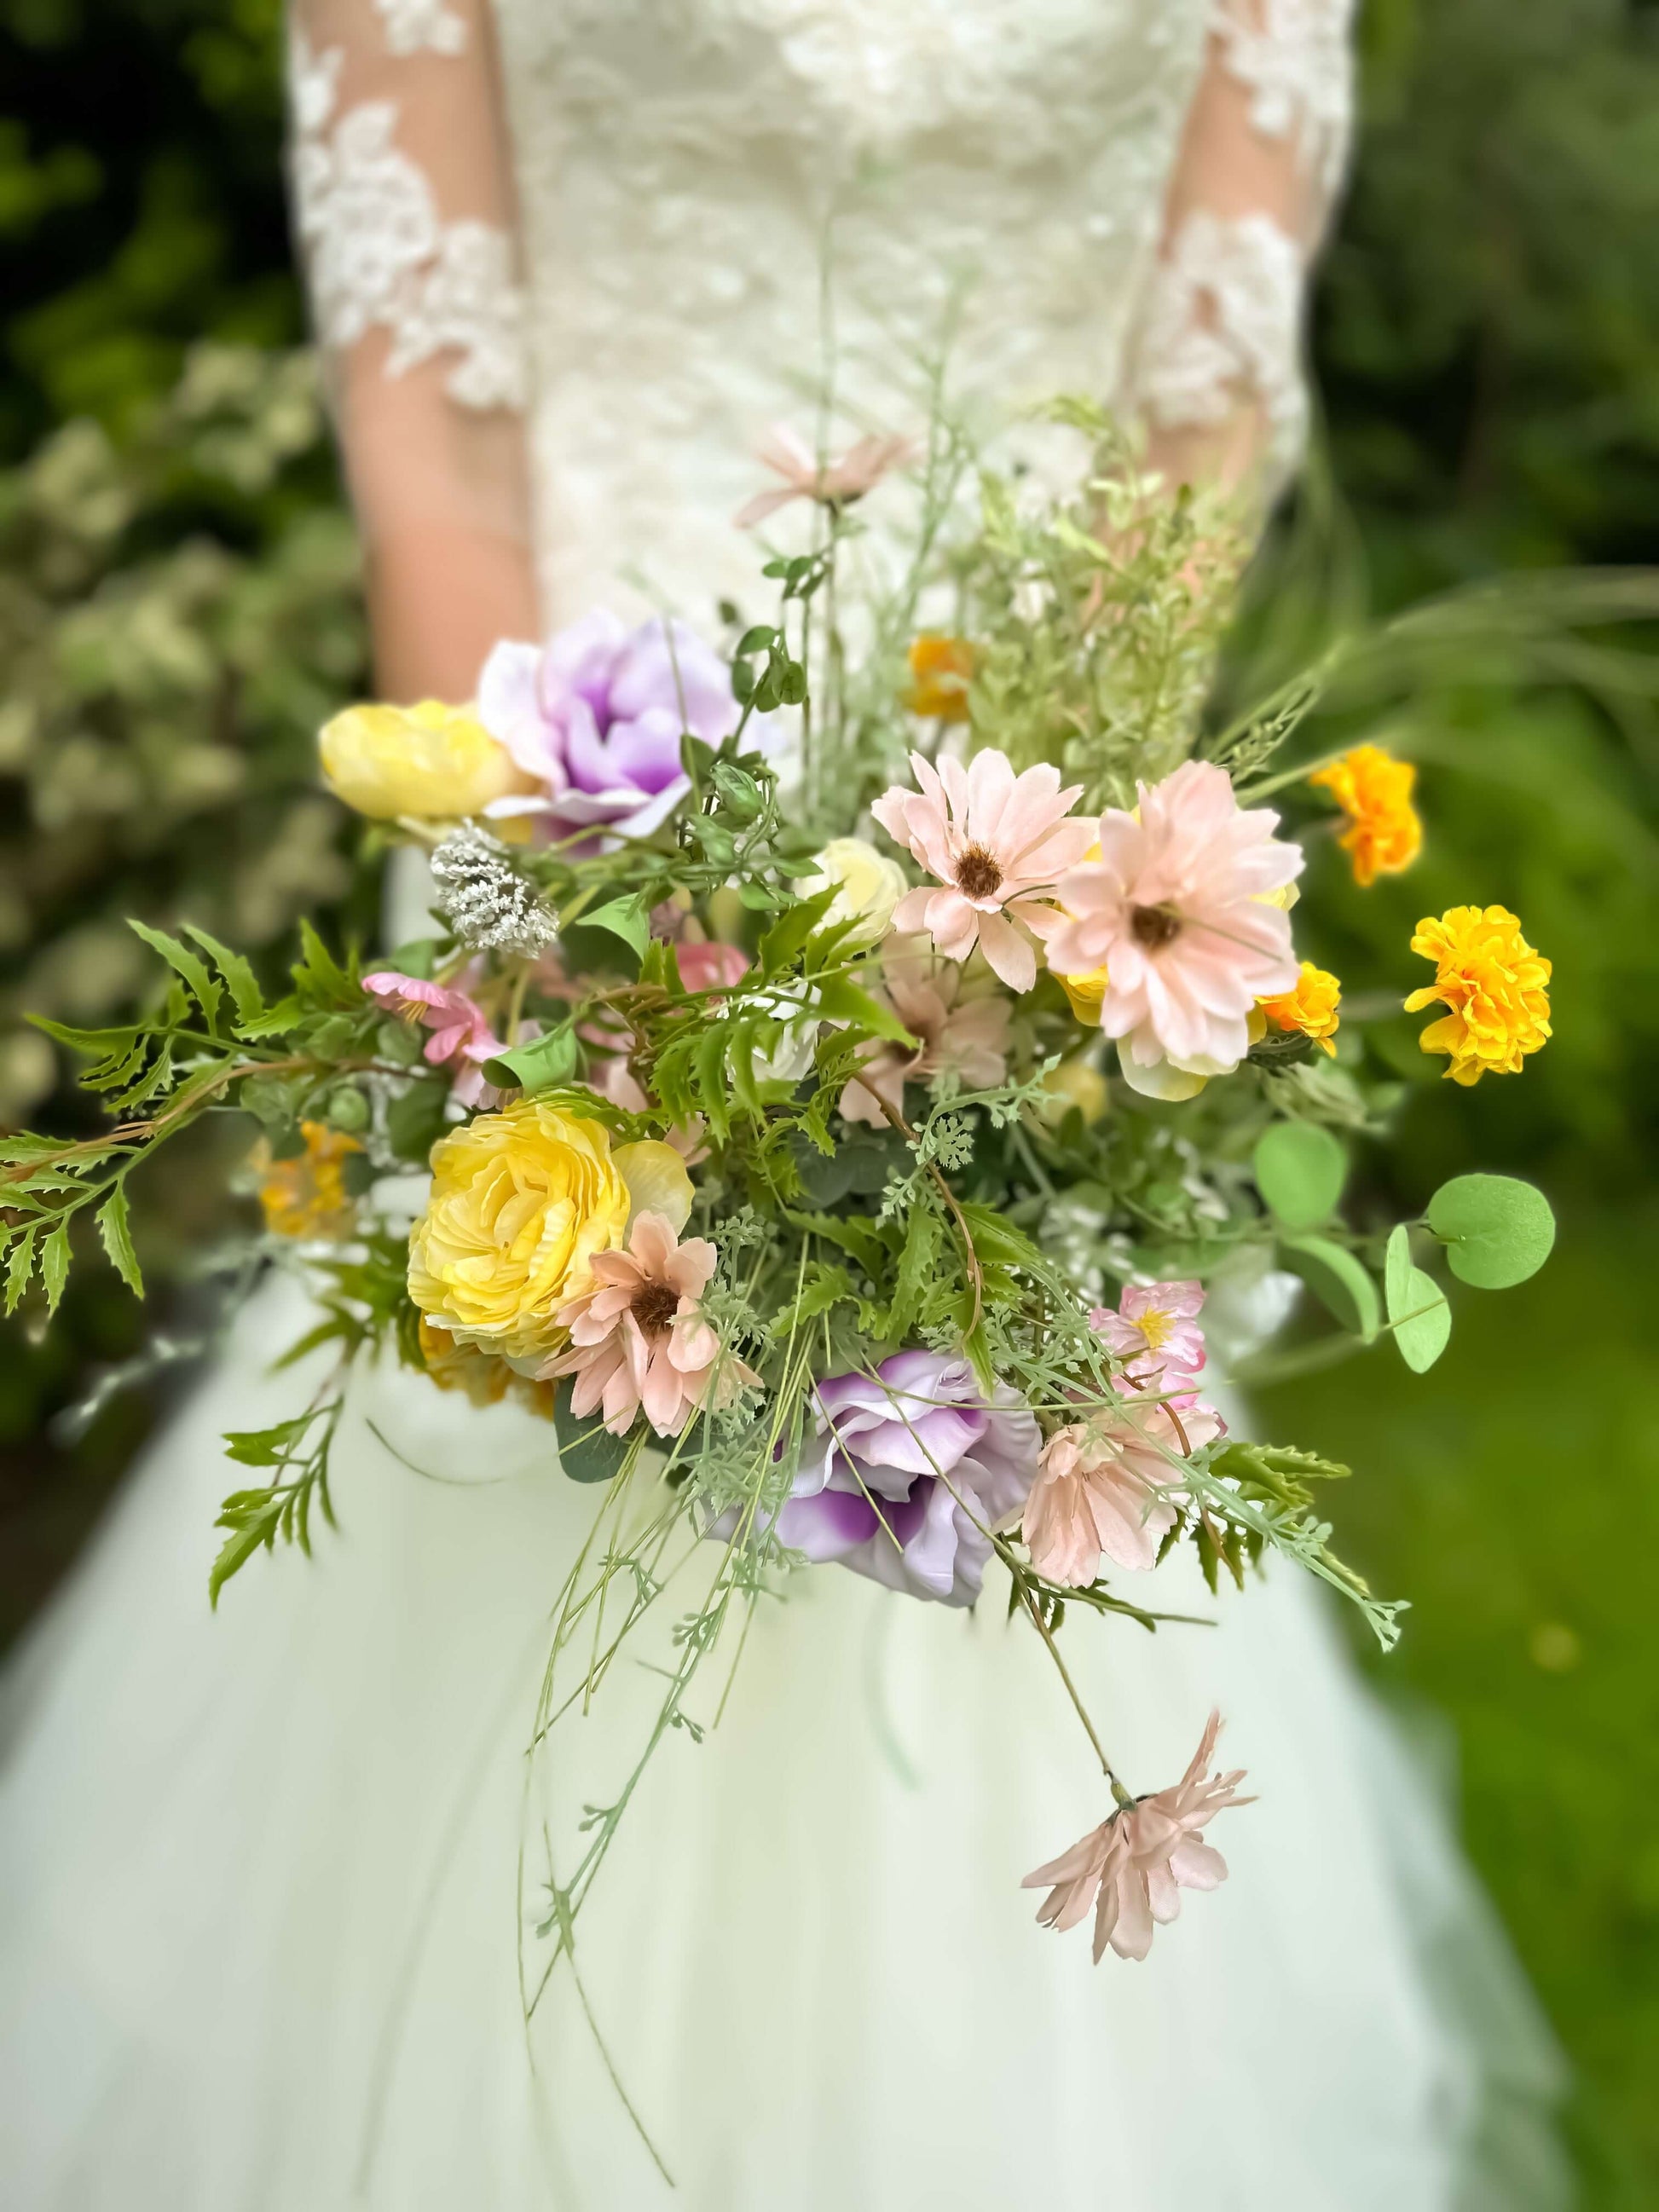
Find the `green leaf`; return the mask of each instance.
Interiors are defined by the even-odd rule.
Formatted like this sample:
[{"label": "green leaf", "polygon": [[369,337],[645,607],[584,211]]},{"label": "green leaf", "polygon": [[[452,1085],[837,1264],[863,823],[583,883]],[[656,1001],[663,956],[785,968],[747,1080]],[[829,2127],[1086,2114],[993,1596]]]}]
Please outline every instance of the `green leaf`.
[{"label": "green leaf", "polygon": [[1457,1177],[1442,1186],[1430,1202],[1427,1218],[1431,1231],[1447,1244],[1449,1263],[1455,1276],[1474,1286],[1495,1289],[1513,1286],[1528,1279],[1545,1263],[1553,1246],[1557,1225],[1549,1203],[1534,1186],[1513,1178],[1487,1174],[1471,1174]]},{"label": "green leaf", "polygon": [[1432,1278],[1413,1263],[1408,1226],[1401,1223],[1393,1231],[1388,1243],[1385,1272],[1385,1299],[1396,1346],[1407,1365],[1417,1373],[1425,1372],[1439,1358],[1449,1339],[1453,1318],[1448,1301]]},{"label": "green leaf", "polygon": [[775,1343],[784,1343],[807,1322],[842,1302],[857,1303],[858,1296],[848,1270],[839,1264],[814,1261],[808,1266],[799,1294],[779,1312],[769,1325],[769,1333]]},{"label": "green leaf", "polygon": [[483,1066],[486,1079],[501,1088],[516,1085],[529,1097],[567,1083],[576,1071],[578,1051],[573,1025],[566,1022],[528,1042],[492,1058]]},{"label": "green leaf", "polygon": [[245,957],[230,950],[206,931],[195,925],[185,925],[186,933],[212,956],[228,983],[240,1022],[254,1020],[264,1012],[264,1001],[252,966]]},{"label": "green leaf", "polygon": [[446,1081],[417,1081],[392,1100],[386,1110],[386,1134],[388,1144],[399,1158],[422,1164],[447,1127],[446,1108],[449,1088]]},{"label": "green leaf", "polygon": [[302,1003],[313,1009],[337,1007],[356,1012],[361,1008],[361,988],[356,978],[339,965],[308,919],[301,918],[302,957],[291,972]]},{"label": "green leaf", "polygon": [[1253,1163],[1255,1179],[1264,1201],[1284,1226],[1293,1231],[1310,1230],[1330,1217],[1340,1196],[1347,1166],[1346,1150],[1333,1132],[1310,1122],[1286,1121],[1275,1123],[1265,1132],[1255,1146]]},{"label": "green leaf", "polygon": [[132,1026],[99,1029],[79,1028],[63,1024],[39,1013],[28,1012],[24,1016],[29,1024],[68,1048],[107,1059],[129,1053],[142,1033]]},{"label": "green leaf", "polygon": [[27,1290],[33,1275],[36,1255],[38,1224],[33,1224],[16,1237],[8,1255],[5,1282],[4,1310],[8,1316],[14,1312]]},{"label": "green leaf", "polygon": [[1042,1265],[1042,1254],[1030,1240],[995,1208],[980,1202],[964,1201],[960,1208],[972,1237],[975,1252],[981,1263],[1027,1267]]},{"label": "green leaf", "polygon": [[825,1020],[851,1024],[872,1034],[914,1048],[918,1043],[896,1015],[847,975],[832,975],[816,986],[818,1014]]},{"label": "green leaf", "polygon": [[261,1546],[273,1549],[283,1504],[278,1498],[266,1496],[263,1507],[258,1509],[237,1504],[246,1493],[237,1493],[227,1501],[217,1524],[233,1528],[216,1556],[210,1573],[209,1592],[211,1608],[216,1611],[217,1598],[222,1589]]},{"label": "green leaf", "polygon": [[105,1249],[124,1283],[135,1296],[143,1297],[143,1278],[131,1233],[128,1203],[122,1182],[113,1183],[96,1217],[99,1231]]},{"label": "green leaf", "polygon": [[762,624],[752,626],[744,632],[734,650],[735,657],[744,657],[770,647],[780,634],[774,626]]},{"label": "green leaf", "polygon": [[583,1483],[605,1482],[613,1479],[638,1443],[636,1437],[614,1437],[604,1425],[600,1413],[577,1418],[570,1409],[571,1388],[568,1385],[558,1389],[555,1401],[554,1423],[559,1445],[559,1458],[563,1472],[574,1480]]},{"label": "green leaf", "polygon": [[223,994],[221,987],[205,963],[177,939],[131,918],[127,925],[141,939],[159,953],[179,976],[200,1004],[210,1029],[216,1026]]},{"label": "green leaf", "polygon": [[1374,1338],[1382,1322],[1381,1307],[1374,1281],[1359,1261],[1348,1250],[1328,1239],[1311,1235],[1282,1238],[1281,1247],[1291,1268],[1301,1277],[1340,1323],[1368,1342]]},{"label": "green leaf", "polygon": [[46,1241],[40,1255],[40,1273],[46,1297],[48,1316],[56,1312],[66,1282],[70,1261],[70,1222],[67,1216],[60,1219]]},{"label": "green leaf", "polygon": [[771,975],[791,964],[814,933],[838,893],[838,886],[832,885],[790,908],[762,936],[758,948],[759,968],[763,975]]},{"label": "green leaf", "polygon": [[637,958],[642,960],[649,935],[648,916],[642,898],[634,895],[611,901],[594,910],[583,912],[578,918],[580,926],[605,931],[628,945]]}]

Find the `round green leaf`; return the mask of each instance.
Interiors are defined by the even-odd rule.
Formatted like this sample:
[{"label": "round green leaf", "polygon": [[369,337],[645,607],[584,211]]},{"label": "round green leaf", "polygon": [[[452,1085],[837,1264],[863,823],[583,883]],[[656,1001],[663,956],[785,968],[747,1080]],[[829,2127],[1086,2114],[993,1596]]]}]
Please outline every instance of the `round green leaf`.
[{"label": "round green leaf", "polygon": [[1519,1284],[1537,1272],[1548,1256],[1555,1238],[1555,1219],[1547,1200],[1534,1186],[1513,1178],[1486,1174],[1471,1174],[1455,1178],[1437,1190],[1427,1210],[1430,1227],[1447,1245],[1449,1263],[1455,1276],[1475,1287],[1502,1288]]},{"label": "round green leaf", "polygon": [[632,1437],[614,1436],[604,1425],[602,1414],[597,1411],[585,1418],[576,1416],[571,1409],[569,1389],[559,1389],[554,1401],[554,1421],[562,1470],[568,1478],[581,1483],[606,1482],[618,1474],[632,1448]]},{"label": "round green leaf", "polygon": [[1304,1281],[1340,1324],[1369,1342],[1375,1337],[1382,1320],[1381,1305],[1374,1281],[1360,1261],[1348,1250],[1328,1239],[1310,1236],[1284,1238],[1280,1245],[1289,1265]]},{"label": "round green leaf", "polygon": [[1394,1230],[1388,1243],[1384,1296],[1396,1346],[1408,1367],[1419,1374],[1426,1371],[1443,1352],[1451,1332],[1451,1311],[1445,1297],[1433,1279],[1412,1261],[1409,1230],[1402,1223]]},{"label": "round green leaf", "polygon": [[1254,1156],[1254,1173],[1264,1201],[1284,1226],[1295,1231],[1310,1228],[1329,1218],[1340,1196],[1348,1163],[1340,1140],[1328,1129],[1305,1121],[1275,1122],[1258,1141]]}]

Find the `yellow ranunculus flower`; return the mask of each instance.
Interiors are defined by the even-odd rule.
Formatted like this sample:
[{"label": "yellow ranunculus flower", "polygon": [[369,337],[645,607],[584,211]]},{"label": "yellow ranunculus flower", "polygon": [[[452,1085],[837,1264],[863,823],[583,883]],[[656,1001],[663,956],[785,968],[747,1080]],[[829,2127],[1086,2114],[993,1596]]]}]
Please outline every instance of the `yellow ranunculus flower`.
[{"label": "yellow ranunculus flower", "polygon": [[319,742],[323,774],[331,788],[352,809],[374,820],[410,816],[423,819],[451,819],[478,815],[491,800],[535,787],[501,743],[487,731],[471,709],[426,700],[413,706],[363,705],[345,709],[323,727]]},{"label": "yellow ranunculus flower", "polygon": [[569,1302],[592,1289],[592,1256],[622,1245],[635,1207],[665,1212],[680,1227],[689,1213],[691,1186],[683,1163],[669,1146],[653,1141],[612,1149],[604,1124],[533,1099],[523,1099],[495,1114],[481,1115],[437,1143],[432,1153],[433,1184],[427,1212],[411,1232],[408,1282],[410,1297],[436,1328],[510,1358],[554,1348],[562,1339],[556,1316]]},{"label": "yellow ranunculus flower", "polygon": [[363,1150],[352,1136],[319,1122],[307,1120],[300,1124],[304,1151],[290,1158],[273,1159],[268,1142],[261,1139],[252,1157],[261,1178],[257,1189],[269,1231],[295,1239],[340,1239],[350,1236],[355,1224],[355,1207],[343,1182],[343,1168],[345,1158]]}]

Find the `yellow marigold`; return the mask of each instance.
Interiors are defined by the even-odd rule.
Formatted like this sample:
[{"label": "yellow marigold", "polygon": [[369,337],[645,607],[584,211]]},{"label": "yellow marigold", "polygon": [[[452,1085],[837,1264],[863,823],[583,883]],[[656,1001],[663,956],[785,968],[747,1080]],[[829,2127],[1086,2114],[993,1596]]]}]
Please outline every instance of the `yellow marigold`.
[{"label": "yellow marigold", "polygon": [[1416,776],[1415,764],[1397,759],[1380,746],[1363,744],[1309,777],[1310,783],[1329,789],[1350,823],[1339,840],[1341,848],[1351,854],[1355,880],[1368,887],[1378,875],[1402,872],[1416,859],[1422,844],[1422,824],[1411,799]]},{"label": "yellow marigold", "polygon": [[914,639],[908,653],[914,684],[907,703],[919,717],[951,722],[966,721],[969,718],[968,689],[973,675],[975,658],[972,642],[963,638],[935,634],[921,634]]},{"label": "yellow marigold", "polygon": [[1300,1031],[1322,1048],[1326,1053],[1334,1055],[1336,1049],[1333,1039],[1340,1024],[1340,983],[1335,976],[1305,960],[1301,963],[1297,982],[1291,992],[1257,1001],[1259,1010],[1273,1025],[1285,1031]]},{"label": "yellow marigold", "polygon": [[422,1315],[418,1327],[419,1345],[428,1375],[441,1389],[463,1392],[473,1405],[483,1408],[509,1396],[540,1418],[553,1417],[554,1385],[522,1377],[503,1359],[453,1336]]},{"label": "yellow marigold", "polygon": [[1499,905],[1481,908],[1466,905],[1419,922],[1410,949],[1437,964],[1436,981],[1406,999],[1406,1011],[1415,1012],[1437,1000],[1451,1010],[1421,1033],[1420,1046],[1426,1053],[1449,1054],[1449,1078],[1468,1087],[1486,1073],[1519,1073],[1525,1055],[1540,1049],[1552,1034],[1547,988],[1553,968],[1523,938],[1516,915]]},{"label": "yellow marigold", "polygon": [[305,1151],[290,1158],[275,1159],[263,1139],[252,1156],[261,1178],[257,1190],[269,1231],[294,1239],[342,1238],[350,1234],[355,1220],[354,1204],[343,1182],[343,1160],[363,1149],[354,1138],[325,1124],[307,1121],[300,1125]]},{"label": "yellow marigold", "polygon": [[427,700],[413,706],[362,705],[345,709],[324,726],[318,743],[325,779],[340,799],[359,813],[380,820],[410,816],[423,819],[448,819],[477,815],[493,799],[533,788],[532,780],[520,771],[503,745],[483,727],[473,710]]},{"label": "yellow marigold", "polygon": [[669,1215],[678,1230],[689,1215],[691,1188],[683,1161],[670,1146],[653,1140],[612,1149],[604,1124],[533,1099],[521,1099],[498,1113],[481,1115],[436,1143],[432,1154],[433,1183],[427,1212],[411,1231],[408,1283],[411,1299],[438,1328],[507,1358],[554,1348],[563,1337],[556,1317],[563,1307],[592,1288],[592,1256],[623,1244],[633,1211],[647,1208]]}]

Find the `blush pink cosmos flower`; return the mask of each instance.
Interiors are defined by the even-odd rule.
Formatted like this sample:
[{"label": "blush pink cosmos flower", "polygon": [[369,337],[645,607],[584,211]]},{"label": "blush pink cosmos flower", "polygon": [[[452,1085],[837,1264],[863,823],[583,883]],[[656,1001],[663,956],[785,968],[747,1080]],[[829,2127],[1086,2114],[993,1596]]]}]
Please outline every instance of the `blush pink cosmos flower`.
[{"label": "blush pink cosmos flower", "polygon": [[1300,847],[1274,837],[1279,817],[1272,810],[1242,811],[1225,772],[1212,763],[1188,761],[1154,787],[1140,786],[1138,816],[1111,808],[1099,818],[1099,856],[1072,869],[1056,888],[1061,915],[1045,908],[1034,924],[1046,938],[1048,964],[1061,975],[1108,971],[1099,1019],[1104,1033],[1121,1041],[1121,1058],[1144,1070],[1168,1061],[1188,1075],[1224,1074],[1238,1065],[1249,1048],[1248,1021],[1257,999],[1291,991],[1299,975],[1285,911],[1263,899],[1291,883],[1304,864]]},{"label": "blush pink cosmos flower", "polygon": [[930,954],[889,948],[884,955],[884,996],[918,1042],[916,1050],[890,1044],[879,1045],[843,1089],[838,1105],[845,1121],[875,1127],[889,1126],[881,1102],[901,1112],[905,1082],[923,1082],[939,1072],[954,1072],[969,1089],[992,1088],[1005,1080],[1011,1006],[1000,994],[961,998],[962,972],[957,964],[939,963]]},{"label": "blush pink cosmos flower", "polygon": [[1204,1306],[1205,1291],[1198,1280],[1183,1280],[1125,1287],[1117,1311],[1098,1307],[1088,1315],[1091,1328],[1124,1363],[1124,1379],[1137,1390],[1158,1394],[1176,1393],[1203,1370],[1206,1357],[1204,1336],[1194,1318]]},{"label": "blush pink cosmos flower", "polygon": [[396,1014],[424,1025],[434,1032],[424,1048],[424,1057],[430,1065],[452,1066],[453,1095],[465,1105],[477,1105],[489,1089],[482,1074],[482,1064],[507,1048],[492,1032],[480,1007],[465,992],[386,969],[364,976],[362,987]]},{"label": "blush pink cosmos flower", "polygon": [[1022,1519],[1022,1532],[1034,1566],[1048,1581],[1066,1588],[1085,1588],[1096,1581],[1104,1559],[1126,1570],[1146,1572],[1156,1565],[1161,1540],[1174,1525],[1182,1492],[1180,1459],[1225,1433],[1225,1423],[1194,1393],[1158,1402],[1104,1409],[1055,1433],[1046,1446]]},{"label": "blush pink cosmos flower", "polygon": [[743,1362],[721,1352],[719,1339],[699,1304],[717,1263],[715,1247],[705,1238],[680,1240],[665,1215],[647,1211],[635,1217],[626,1249],[597,1253],[590,1261],[595,1288],[560,1310],[558,1323],[570,1331],[567,1351],[538,1370],[538,1379],[574,1376],[570,1410],[580,1419],[602,1409],[605,1427],[624,1435],[642,1407],[659,1436],[677,1436],[710,1396],[717,1405],[728,1404],[739,1388],[760,1380]]},{"label": "blush pink cosmos flower", "polygon": [[919,441],[907,436],[863,435],[842,455],[821,463],[790,427],[778,424],[757,454],[763,464],[782,480],[780,485],[756,495],[740,508],[733,520],[737,527],[751,528],[795,499],[805,498],[832,507],[848,505],[866,495],[887,472],[907,463],[919,448]]},{"label": "blush pink cosmos flower", "polygon": [[993,970],[1015,992],[1029,991],[1036,979],[1034,948],[1020,923],[1042,929],[1054,916],[1039,901],[1086,853],[1095,836],[1093,823],[1066,819],[1083,787],[1060,787],[1058,769],[1045,763],[1016,775],[1006,755],[989,748],[975,754],[967,766],[947,757],[936,767],[918,752],[910,756],[919,793],[893,787],[871,809],[875,818],[944,888],[912,890],[897,905],[892,923],[900,932],[926,929],[945,957],[965,962],[977,945]]},{"label": "blush pink cosmos flower", "polygon": [[1155,1923],[1166,1924],[1179,1917],[1181,1889],[1214,1890],[1227,1876],[1226,1861],[1200,1834],[1219,1810],[1255,1802],[1237,1794],[1244,1770],[1206,1776],[1221,1724],[1219,1713],[1212,1711],[1194,1758],[1179,1784],[1124,1806],[1060,1856],[1024,1877],[1022,1887],[1051,1887],[1037,1913],[1039,1923],[1065,1932],[1095,1908],[1094,1961],[1098,1965],[1109,1943],[1120,1957],[1143,1960],[1150,1950]]}]

